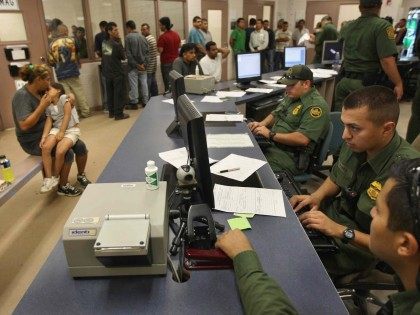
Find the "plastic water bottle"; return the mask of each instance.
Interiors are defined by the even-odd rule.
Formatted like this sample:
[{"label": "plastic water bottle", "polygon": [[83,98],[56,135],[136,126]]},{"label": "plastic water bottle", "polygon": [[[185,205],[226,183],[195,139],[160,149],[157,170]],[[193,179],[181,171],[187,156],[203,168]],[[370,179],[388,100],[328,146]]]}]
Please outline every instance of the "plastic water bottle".
[{"label": "plastic water bottle", "polygon": [[338,52],[336,52],[334,57],[333,66],[332,64],[332,69],[338,72],[339,72],[340,68],[340,53]]},{"label": "plastic water bottle", "polygon": [[199,75],[200,74],[198,65],[196,65],[195,70],[195,75]]},{"label": "plastic water bottle", "polygon": [[14,176],[13,169],[12,169],[10,161],[7,159],[5,155],[0,155],[0,160],[1,174],[3,178],[3,180],[10,183],[14,181],[15,177]]},{"label": "plastic water bottle", "polygon": [[156,166],[154,161],[150,160],[147,163],[147,167],[145,168],[146,182],[146,188],[150,190],[154,190],[158,189],[159,185],[158,174],[158,167]]}]

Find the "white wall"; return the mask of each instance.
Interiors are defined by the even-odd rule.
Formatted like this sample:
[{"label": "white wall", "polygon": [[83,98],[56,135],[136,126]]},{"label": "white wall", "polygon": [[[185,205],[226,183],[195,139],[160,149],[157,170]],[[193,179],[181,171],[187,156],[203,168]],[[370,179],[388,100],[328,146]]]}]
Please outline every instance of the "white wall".
[{"label": "white wall", "polygon": [[202,15],[201,10],[201,1],[199,0],[187,0],[187,4],[188,14],[187,18],[188,20],[188,29],[186,32],[187,35],[189,31],[192,27],[192,21],[195,16],[200,16]]},{"label": "white wall", "polygon": [[409,9],[412,7],[420,7],[420,0],[403,0],[402,9],[402,14],[401,18],[407,18]]},{"label": "white wall", "polygon": [[[390,5],[387,5],[385,0],[383,3],[381,10],[380,16],[383,17],[390,16],[392,17],[394,21],[394,25],[400,19],[404,17],[403,13],[404,9],[403,4],[404,0],[393,0]],[[420,3],[420,0],[416,2]]]}]

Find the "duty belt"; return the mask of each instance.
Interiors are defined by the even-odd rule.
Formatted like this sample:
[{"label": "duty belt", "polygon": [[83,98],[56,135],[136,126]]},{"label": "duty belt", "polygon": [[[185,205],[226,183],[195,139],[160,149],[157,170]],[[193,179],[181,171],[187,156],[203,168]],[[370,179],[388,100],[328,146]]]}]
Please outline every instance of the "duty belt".
[{"label": "duty belt", "polygon": [[344,76],[345,77],[351,79],[363,80],[363,79],[365,75],[364,73],[355,72],[351,72],[345,71]]}]

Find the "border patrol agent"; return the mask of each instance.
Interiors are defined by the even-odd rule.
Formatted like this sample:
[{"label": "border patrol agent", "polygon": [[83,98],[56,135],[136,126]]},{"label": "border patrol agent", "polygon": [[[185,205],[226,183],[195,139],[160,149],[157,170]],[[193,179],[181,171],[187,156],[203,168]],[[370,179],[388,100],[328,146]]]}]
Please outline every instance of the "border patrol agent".
[{"label": "border patrol agent", "polygon": [[304,172],[309,166],[310,158],[313,153],[316,146],[326,134],[328,130],[330,121],[329,114],[329,109],[325,100],[312,85],[313,81],[313,75],[310,69],[303,65],[296,65],[287,71],[279,83],[287,85],[286,92],[286,96],[280,103],[276,109],[261,122],[253,122],[248,125],[254,134],[263,136],[272,141],[272,145],[263,151],[273,171],[287,170],[294,174],[298,174]]},{"label": "border patrol agent", "polygon": [[387,81],[383,73],[384,72],[389,79],[394,85],[394,92],[398,100],[403,96],[403,83],[397,68],[395,57],[397,53],[394,30],[391,24],[378,16],[382,5],[382,0],[360,0],[359,8],[361,12],[361,17],[346,24],[340,32],[340,37],[344,42],[344,58],[341,76],[343,77],[336,87],[335,94],[334,111],[341,111],[342,103],[346,96],[352,92],[365,86],[374,85],[385,85]]},{"label": "border patrol agent", "polygon": [[322,28],[320,32],[316,34],[315,45],[315,51],[316,53],[313,62],[313,64],[320,64],[322,61],[322,55],[323,45],[324,41],[329,40],[337,40],[339,34],[335,26],[332,22],[332,18],[330,16],[326,16],[322,18],[321,22]]}]

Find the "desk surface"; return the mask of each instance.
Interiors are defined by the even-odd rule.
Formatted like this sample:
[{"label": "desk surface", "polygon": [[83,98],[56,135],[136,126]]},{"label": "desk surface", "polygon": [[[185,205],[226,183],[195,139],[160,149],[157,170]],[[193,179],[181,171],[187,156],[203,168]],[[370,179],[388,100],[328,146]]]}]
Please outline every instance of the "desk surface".
[{"label": "desk surface", "polygon": [[[172,280],[170,272],[164,277],[133,277],[95,278],[74,280],[69,274],[62,243],[59,241],[16,309],[14,314],[69,314],[89,314],[93,313],[110,314],[127,314],[134,313],[157,314],[238,314],[243,312],[232,270],[204,271],[193,272],[187,283],[179,284]],[[266,272],[280,283],[300,314],[348,314],[318,257],[287,201],[287,218],[257,216],[252,219],[252,231],[246,232],[257,251]],[[159,152],[183,146],[182,139],[167,138],[165,130],[174,117],[172,105],[162,102],[162,95],[151,99],[144,111],[127,135],[99,178],[97,182],[118,182],[143,180],[146,160],[155,159],[159,168],[164,163],[157,157]],[[221,149],[209,149],[209,156],[219,160],[231,152],[257,158],[265,159],[259,148]],[[280,188],[268,164],[258,171],[265,188]],[[201,111],[234,110],[235,106],[233,101],[216,104],[199,104],[195,102]],[[247,126],[241,122],[232,127],[207,127],[206,132],[248,132]],[[231,215],[219,212],[215,214],[215,219],[224,224]]]}]

